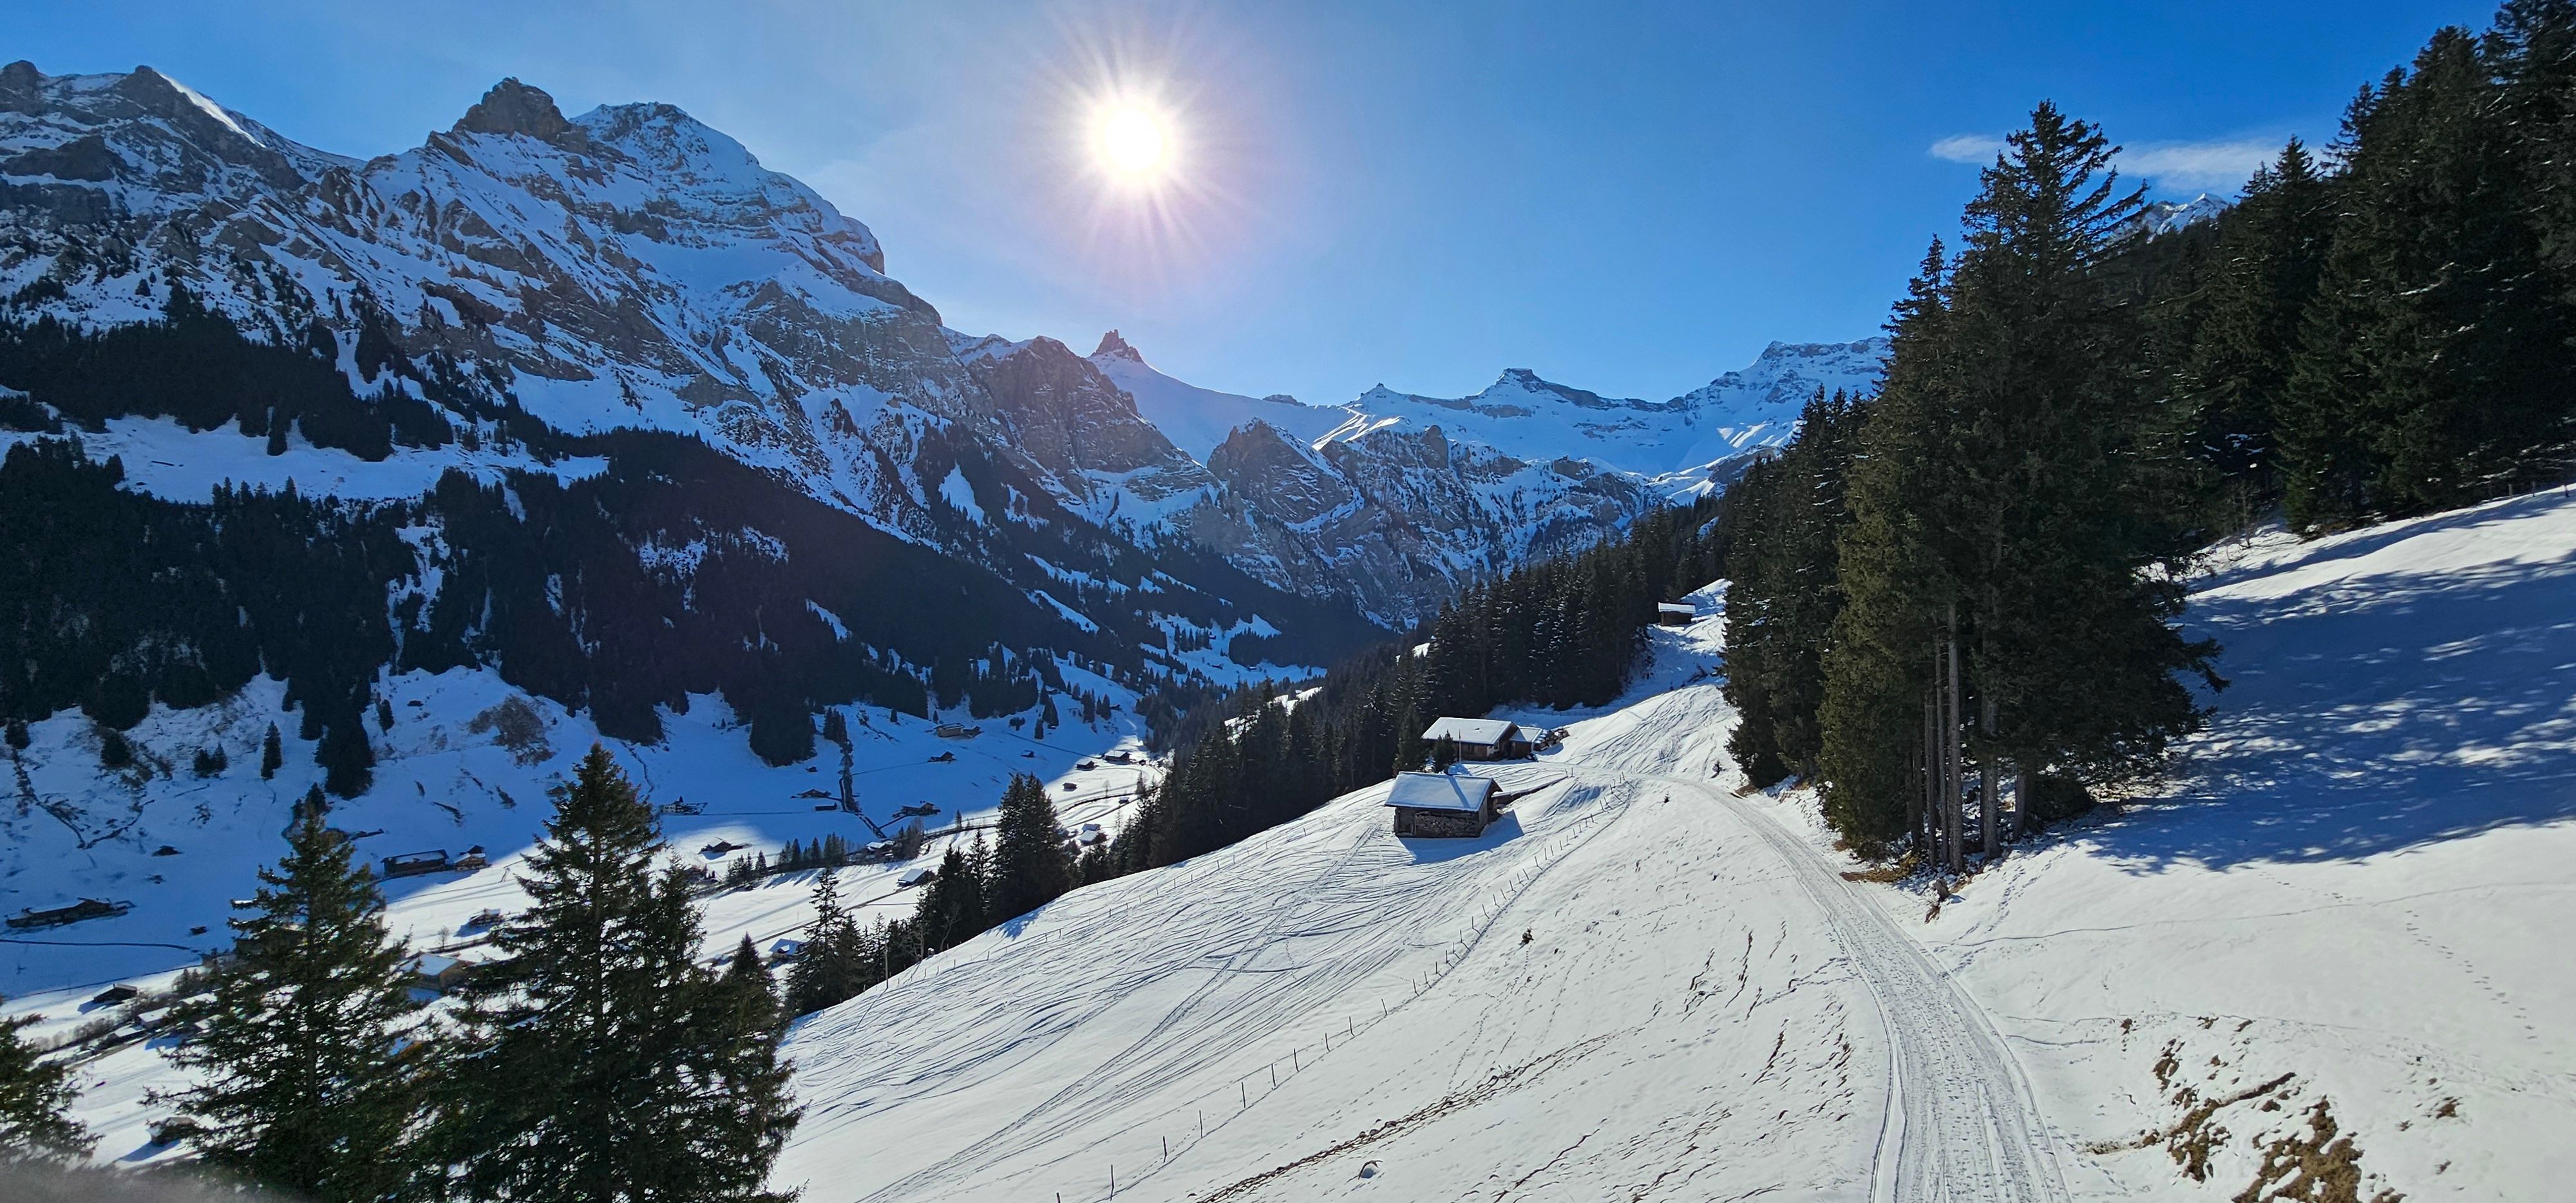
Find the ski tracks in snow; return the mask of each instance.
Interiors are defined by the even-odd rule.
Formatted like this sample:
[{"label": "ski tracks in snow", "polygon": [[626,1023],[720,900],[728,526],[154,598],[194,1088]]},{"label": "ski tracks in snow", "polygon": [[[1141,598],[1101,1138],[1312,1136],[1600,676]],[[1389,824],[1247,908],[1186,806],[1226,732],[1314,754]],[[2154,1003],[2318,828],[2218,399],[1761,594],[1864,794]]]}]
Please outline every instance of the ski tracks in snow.
[{"label": "ski tracks in snow", "polygon": [[2054,1146],[2016,1061],[1984,1014],[1876,904],[1861,895],[1811,848],[1754,806],[1693,780],[1664,777],[1662,783],[1708,796],[1726,807],[1778,854],[1805,893],[1815,902],[1878,1004],[1888,1037],[1890,1073],[1888,1101],[1875,1160],[1873,1197],[1881,1203],[1960,1203],[2003,1199],[2021,1203],[2062,1203],[2068,1196]]}]

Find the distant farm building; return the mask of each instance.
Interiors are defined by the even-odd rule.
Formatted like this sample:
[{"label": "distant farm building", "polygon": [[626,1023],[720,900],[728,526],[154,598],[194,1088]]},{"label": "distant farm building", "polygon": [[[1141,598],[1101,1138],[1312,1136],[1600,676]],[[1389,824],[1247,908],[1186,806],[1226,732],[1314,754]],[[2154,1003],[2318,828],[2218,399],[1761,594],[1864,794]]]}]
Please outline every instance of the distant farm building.
[{"label": "distant farm building", "polygon": [[84,898],[73,903],[50,908],[26,908],[20,915],[6,919],[6,927],[22,930],[49,927],[92,919],[122,915],[131,909],[131,903]]},{"label": "distant farm building", "polygon": [[897,879],[898,888],[911,888],[926,885],[937,878],[936,870],[926,867],[920,867],[906,871]]},{"label": "distant farm building", "polygon": [[1696,618],[1696,610],[1686,603],[1659,603],[1657,610],[1657,621],[1658,625],[1678,627],[1690,625]]},{"label": "distant farm building", "polygon": [[421,954],[408,961],[405,968],[413,988],[442,993],[462,983],[470,972],[471,967],[461,960],[436,954]]},{"label": "distant farm building", "polygon": [[1462,773],[1399,772],[1383,805],[1394,810],[1393,832],[1400,836],[1443,837],[1478,837],[1496,817],[1495,784],[1491,779]]},{"label": "distant farm building", "polygon": [[782,938],[773,942],[768,959],[773,963],[793,961],[803,954],[804,941],[792,938]]},{"label": "distant farm building", "polygon": [[444,848],[389,856],[382,860],[381,878],[389,880],[403,877],[448,871],[452,867]]},{"label": "distant farm building", "polygon": [[1461,760],[1486,761],[1527,758],[1532,752],[1532,735],[1510,720],[1442,717],[1421,734],[1425,744],[1433,744],[1445,738],[1452,742]]}]

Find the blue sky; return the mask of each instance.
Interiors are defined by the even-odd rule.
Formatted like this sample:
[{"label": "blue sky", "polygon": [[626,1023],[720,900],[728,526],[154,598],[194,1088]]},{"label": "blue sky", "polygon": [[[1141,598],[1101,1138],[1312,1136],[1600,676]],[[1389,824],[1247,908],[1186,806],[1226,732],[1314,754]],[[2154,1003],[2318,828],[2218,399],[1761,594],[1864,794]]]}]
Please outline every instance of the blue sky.
[{"label": "blue sky", "polygon": [[[1377,382],[1424,394],[1463,395],[1511,366],[1612,395],[1667,398],[1751,360],[1769,340],[1840,340],[1874,333],[1930,236],[1951,234],[1982,148],[2045,97],[2107,128],[2159,196],[2233,191],[2251,157],[2293,133],[2324,143],[2356,88],[2406,60],[2442,22],[2484,26],[2488,3],[1794,5],[1025,3],[335,3],[0,2],[0,58],[30,58],[50,74],[154,66],[301,142],[363,156],[413,147],[505,74],[550,90],[571,114],[603,102],[650,99],[679,104],[873,226],[895,274],[967,331],[1056,336],[1083,351],[1114,325],[1164,370],[1208,387],[1339,403]],[[1078,112],[1109,82],[1161,95],[1182,130],[1181,184],[1156,208],[1102,188],[1084,168]]]}]

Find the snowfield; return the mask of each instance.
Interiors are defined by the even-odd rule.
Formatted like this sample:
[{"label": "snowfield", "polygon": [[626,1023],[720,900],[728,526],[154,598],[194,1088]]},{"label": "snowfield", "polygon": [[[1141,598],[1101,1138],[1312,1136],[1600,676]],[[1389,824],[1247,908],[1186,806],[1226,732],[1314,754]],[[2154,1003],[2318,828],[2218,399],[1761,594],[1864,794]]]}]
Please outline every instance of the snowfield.
[{"label": "snowfield", "polygon": [[2576,497],[2550,494],[2305,543],[2272,534],[2226,552],[2194,590],[2191,623],[2224,639],[2230,688],[2162,791],[2049,835],[1964,883],[1932,918],[1928,883],[1852,881],[1801,790],[1734,798],[1714,617],[1656,639],[1651,676],[1617,708],[1574,719],[1565,748],[1496,775],[1532,792],[1480,841],[1396,840],[1371,789],[1198,861],[1085,890],[800,1025],[789,1042],[809,1112],[777,1175],[818,1201],[1055,1198],[1119,1198],[1666,1199],[2264,1199],[2339,1182],[2361,1198],[2545,1198],[2576,1173],[2576,1008],[2564,931],[2576,866]]},{"label": "snowfield", "polygon": [[[2576,494],[2513,499],[2307,543],[2271,533],[2222,551],[2195,586],[2188,623],[2227,642],[2212,720],[2158,790],[2037,838],[1934,903],[1929,881],[1876,882],[1830,845],[1805,790],[1749,794],[1721,748],[1734,719],[1719,693],[1721,584],[1700,593],[1694,626],[1650,631],[1654,660],[1631,695],[1601,711],[1545,716],[1570,734],[1539,760],[1490,770],[1518,797],[1479,840],[1396,839],[1376,786],[1210,856],[1077,891],[795,1026],[787,1042],[805,1115],[775,1174],[810,1200],[1575,1200],[2540,1199],[2576,1177],[2576,970],[2566,953],[2576,867]],[[85,1066],[83,1115],[106,1133],[101,1159],[149,1159],[147,1088],[173,1084],[159,1050],[130,1044]],[[676,721],[670,748],[642,759],[658,794],[715,798],[747,754]],[[809,876],[718,898],[710,946],[801,924]],[[397,923],[418,931],[506,901],[502,863],[397,900]],[[682,852],[721,832],[772,840],[824,815],[765,817],[751,802],[683,820]],[[14,1002],[76,1022],[86,987]],[[16,976],[68,979],[68,961],[19,948]],[[844,880],[845,895],[894,894],[873,866]]]},{"label": "snowfield", "polygon": [[[1530,791],[1480,840],[1400,839],[1390,833],[1382,785],[1349,795],[1298,821],[1198,860],[1079,892],[800,1025],[789,1044],[809,1112],[777,1174],[817,1200],[1108,1198],[1114,1166],[1119,1198],[1304,1199],[1369,1192],[1385,1198],[1904,1198],[2063,1198],[2050,1139],[2027,1112],[2013,1059],[1978,1012],[1886,918],[1764,814],[1734,802],[1712,780],[1726,729],[1715,619],[1683,631],[1656,631],[1656,664],[1630,704],[1573,724],[1567,744],[1533,764],[1493,768],[1507,790]],[[1994,1102],[1994,1115],[1936,1106],[1967,1091]]]}]

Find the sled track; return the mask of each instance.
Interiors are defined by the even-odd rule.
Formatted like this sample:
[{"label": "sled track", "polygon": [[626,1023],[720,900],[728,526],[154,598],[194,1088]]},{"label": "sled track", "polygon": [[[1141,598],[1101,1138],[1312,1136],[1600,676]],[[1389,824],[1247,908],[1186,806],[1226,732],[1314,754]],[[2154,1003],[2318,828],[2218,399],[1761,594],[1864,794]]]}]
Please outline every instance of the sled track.
[{"label": "sled track", "polygon": [[2061,1203],[2069,1197],[2054,1148],[2017,1063],[1983,1013],[1876,904],[1863,897],[1812,849],[1757,808],[1696,781],[1664,777],[1661,782],[1716,800],[1773,849],[1827,919],[1838,942],[1875,997],[1887,1033],[1890,1070],[1888,1099],[1873,1165],[1873,1198],[1881,1203],[1961,1203],[2003,1199],[2019,1203]]}]

